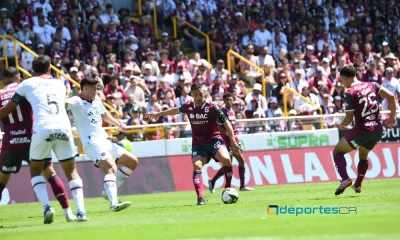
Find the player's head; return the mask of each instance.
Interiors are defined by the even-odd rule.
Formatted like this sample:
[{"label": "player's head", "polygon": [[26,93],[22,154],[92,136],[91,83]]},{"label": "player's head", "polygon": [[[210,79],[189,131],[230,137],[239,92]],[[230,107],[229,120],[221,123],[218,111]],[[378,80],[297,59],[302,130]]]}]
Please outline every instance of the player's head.
[{"label": "player's head", "polygon": [[51,59],[46,55],[42,55],[35,58],[32,63],[32,68],[36,75],[48,74],[50,73],[50,69]]},{"label": "player's head", "polygon": [[97,93],[97,86],[99,83],[99,81],[93,78],[85,78],[81,81],[80,86],[81,84],[81,93],[83,96],[85,98],[89,100],[93,100],[95,97]]},{"label": "player's head", "polygon": [[232,107],[233,103],[233,95],[231,93],[227,93],[223,95],[223,101],[226,107],[226,108],[230,109]]},{"label": "player's head", "polygon": [[199,105],[203,103],[205,98],[205,91],[203,89],[201,84],[193,84],[191,87],[191,95],[196,103],[200,104]]},{"label": "player's head", "polygon": [[15,68],[14,67],[10,67],[5,70],[3,75],[4,79],[3,78],[4,84],[4,85],[8,85],[12,83],[20,83],[20,75],[19,71]]},{"label": "player's head", "polygon": [[348,65],[341,68],[340,73],[340,79],[343,84],[346,88],[350,88],[352,83],[355,81],[356,73],[356,69],[352,66]]}]

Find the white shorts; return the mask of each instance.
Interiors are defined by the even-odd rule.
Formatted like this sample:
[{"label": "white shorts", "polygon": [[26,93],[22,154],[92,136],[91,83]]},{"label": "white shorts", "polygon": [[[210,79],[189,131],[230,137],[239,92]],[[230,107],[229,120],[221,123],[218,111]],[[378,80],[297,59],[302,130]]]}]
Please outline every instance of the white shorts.
[{"label": "white shorts", "polygon": [[98,140],[93,140],[85,146],[84,145],[83,150],[86,156],[93,160],[96,166],[97,166],[98,161],[105,160],[111,158],[113,158],[115,161],[128,151],[127,150],[107,139],[101,140],[96,139]]},{"label": "white shorts", "polygon": [[58,161],[68,160],[76,156],[76,154],[72,132],[70,129],[42,129],[44,130],[37,131],[32,134],[30,149],[30,156],[31,160],[36,161],[51,159],[51,151],[53,151]]}]

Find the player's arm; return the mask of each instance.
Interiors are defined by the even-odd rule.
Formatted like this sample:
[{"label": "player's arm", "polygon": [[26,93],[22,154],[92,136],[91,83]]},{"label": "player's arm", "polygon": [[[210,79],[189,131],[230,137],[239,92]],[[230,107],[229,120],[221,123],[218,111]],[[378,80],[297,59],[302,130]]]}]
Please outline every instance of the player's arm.
[{"label": "player's arm", "polygon": [[218,125],[218,128],[220,132],[223,136],[228,136],[226,131],[222,126]]},{"label": "player's arm", "polygon": [[13,112],[20,103],[24,98],[24,97],[20,95],[19,95],[16,91],[14,95],[11,100],[6,105],[1,108],[0,109],[0,120],[6,117]]},{"label": "player's arm", "polygon": [[105,111],[102,115],[102,119],[106,122],[112,125],[117,127],[124,128],[124,125],[119,122],[118,120],[113,117],[109,111]]},{"label": "player's arm", "polygon": [[347,126],[353,121],[354,113],[354,102],[353,98],[350,93],[345,93],[344,99],[345,101],[345,117],[339,127],[341,129],[346,129]]},{"label": "player's arm", "polygon": [[[390,128],[395,122],[396,120],[396,101],[395,97],[390,91],[383,87],[380,87],[379,85],[379,88],[377,88],[378,93],[381,98],[385,98],[388,99],[388,102],[390,110],[391,111],[390,116],[387,122]],[[377,85],[379,84],[375,84]]]},{"label": "player's arm", "polygon": [[154,113],[148,113],[147,112],[146,117],[151,119],[155,119],[159,117],[162,117],[172,115],[176,115],[180,113],[184,113],[184,105],[180,106],[182,107],[176,108],[171,108],[167,110]]},{"label": "player's arm", "polygon": [[217,117],[217,121],[218,125],[223,125],[225,128],[225,132],[229,139],[231,143],[232,150],[235,154],[239,154],[240,153],[240,149],[235,140],[235,135],[232,126],[230,122],[221,109],[216,106],[215,107],[215,113]]}]

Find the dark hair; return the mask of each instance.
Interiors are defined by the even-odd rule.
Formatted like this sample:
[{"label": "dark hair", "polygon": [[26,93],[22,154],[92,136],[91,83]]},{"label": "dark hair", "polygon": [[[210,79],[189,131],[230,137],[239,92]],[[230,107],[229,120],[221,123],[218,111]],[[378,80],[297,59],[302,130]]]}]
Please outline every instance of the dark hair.
[{"label": "dark hair", "polygon": [[93,86],[98,84],[100,82],[94,78],[84,78],[81,82],[80,85],[82,90],[84,86]]},{"label": "dark hair", "polygon": [[5,78],[12,78],[16,76],[18,73],[19,75],[19,71],[15,68],[13,67],[9,67],[4,71],[3,76]]},{"label": "dark hair", "polygon": [[225,99],[233,96],[232,93],[228,92],[229,93],[225,93],[223,96],[223,99]]},{"label": "dark hair", "polygon": [[119,75],[115,74],[116,75],[112,75],[110,79],[110,81],[117,80],[119,81]]},{"label": "dark hair", "polygon": [[353,66],[349,65],[345,66],[340,70],[340,75],[344,76],[345,77],[354,78],[356,75],[356,70]]},{"label": "dark hair", "polygon": [[37,74],[44,74],[48,73],[49,67],[50,69],[51,60],[49,56],[45,55],[42,55],[35,58],[32,63],[32,67],[33,71]]},{"label": "dark hair", "polygon": [[202,88],[202,84],[196,84],[198,83],[194,84],[191,86],[191,91],[196,90],[201,90]]}]

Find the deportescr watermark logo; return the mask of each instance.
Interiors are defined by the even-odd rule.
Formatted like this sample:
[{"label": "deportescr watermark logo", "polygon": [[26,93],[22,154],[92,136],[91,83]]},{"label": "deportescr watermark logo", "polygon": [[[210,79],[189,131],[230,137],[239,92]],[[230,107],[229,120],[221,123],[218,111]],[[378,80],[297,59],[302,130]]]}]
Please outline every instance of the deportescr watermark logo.
[{"label": "deportescr watermark logo", "polygon": [[294,216],[305,215],[317,214],[324,215],[335,215],[342,214],[346,215],[347,214],[357,214],[357,207],[331,207],[327,206],[311,207],[291,207],[286,205],[284,206],[272,205],[268,205],[267,208],[267,215],[269,216],[288,215],[296,215]]}]

